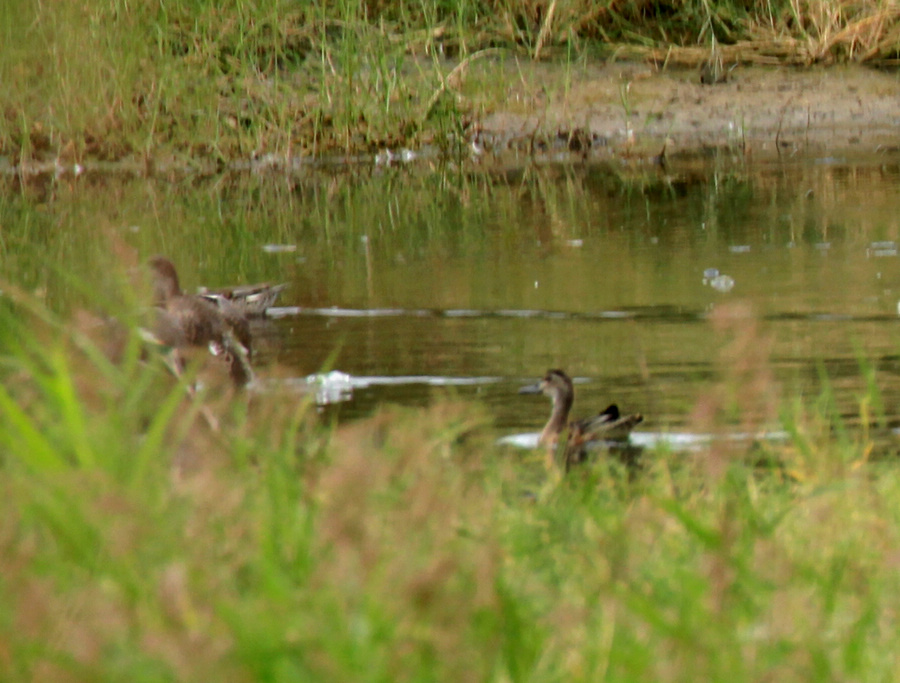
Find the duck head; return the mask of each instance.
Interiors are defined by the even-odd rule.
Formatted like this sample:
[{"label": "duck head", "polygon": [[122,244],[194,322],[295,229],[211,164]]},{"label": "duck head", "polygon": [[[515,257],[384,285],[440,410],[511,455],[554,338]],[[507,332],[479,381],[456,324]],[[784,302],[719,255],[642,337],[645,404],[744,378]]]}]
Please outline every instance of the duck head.
[{"label": "duck head", "polygon": [[519,388],[519,394],[543,394],[553,401],[554,406],[561,405],[567,406],[567,412],[571,407],[574,397],[574,390],[572,381],[562,369],[551,369],[537,383]]},{"label": "duck head", "polygon": [[154,300],[158,305],[163,304],[173,298],[182,294],[178,277],[174,264],[167,258],[162,256],[157,255],[150,259],[149,264],[153,277]]}]

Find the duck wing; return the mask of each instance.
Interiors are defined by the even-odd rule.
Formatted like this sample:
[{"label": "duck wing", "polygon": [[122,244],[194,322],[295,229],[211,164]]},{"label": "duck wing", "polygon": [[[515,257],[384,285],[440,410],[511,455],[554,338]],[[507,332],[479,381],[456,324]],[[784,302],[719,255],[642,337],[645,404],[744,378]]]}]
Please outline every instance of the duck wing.
[{"label": "duck wing", "polygon": [[612,404],[596,415],[574,422],[570,426],[570,439],[581,443],[598,440],[624,440],[637,424],[641,423],[644,417],[640,414],[622,416],[616,404]]},{"label": "duck wing", "polygon": [[617,406],[614,403],[596,415],[571,423],[565,448],[564,459],[566,471],[573,465],[584,462],[587,457],[587,443],[594,441],[627,441],[629,434],[636,425],[642,422],[643,418],[641,414],[622,416]]},{"label": "duck wing", "polygon": [[227,301],[245,316],[265,316],[267,309],[273,305],[282,291],[288,286],[284,283],[280,284],[260,283],[256,284],[213,289],[204,287],[199,288],[198,295],[220,306],[222,301]]}]

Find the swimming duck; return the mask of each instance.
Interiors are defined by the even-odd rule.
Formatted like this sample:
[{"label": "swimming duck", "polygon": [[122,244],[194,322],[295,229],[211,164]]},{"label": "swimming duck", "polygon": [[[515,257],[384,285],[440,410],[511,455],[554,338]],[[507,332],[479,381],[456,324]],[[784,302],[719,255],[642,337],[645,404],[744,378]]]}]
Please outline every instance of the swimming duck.
[{"label": "swimming duck", "polygon": [[212,288],[202,287],[198,288],[198,295],[221,307],[224,304],[231,307],[247,317],[265,317],[267,309],[273,305],[280,294],[288,285],[283,284],[260,283],[252,285],[244,285],[222,288]]},{"label": "swimming duck", "polygon": [[541,393],[549,397],[552,402],[551,416],[540,434],[539,444],[545,445],[555,452],[559,440],[559,436],[565,428],[569,427],[565,450],[565,462],[566,470],[572,464],[583,462],[586,457],[585,445],[591,441],[619,441],[627,439],[629,432],[644,419],[639,413],[622,417],[616,404],[612,404],[596,415],[568,423],[568,416],[574,401],[574,390],[572,380],[562,369],[550,369],[538,383],[520,388],[519,393],[528,394]]},{"label": "swimming duck", "polygon": [[175,350],[177,369],[183,370],[185,352],[191,347],[208,347],[213,355],[222,356],[228,365],[230,377],[236,386],[244,386],[252,380],[252,373],[249,363],[251,351],[251,339],[248,321],[235,307],[219,306],[201,297],[184,294],[181,289],[176,269],[170,260],[162,256],[154,256],[149,263],[153,277],[154,301],[156,308],[156,319],[153,335],[156,341]]}]

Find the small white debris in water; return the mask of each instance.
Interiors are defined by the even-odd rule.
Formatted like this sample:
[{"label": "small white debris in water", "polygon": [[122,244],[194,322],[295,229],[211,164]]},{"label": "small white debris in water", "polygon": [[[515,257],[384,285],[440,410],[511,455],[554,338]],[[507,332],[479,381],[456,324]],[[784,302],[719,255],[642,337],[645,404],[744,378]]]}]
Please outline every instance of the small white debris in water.
[{"label": "small white debris in water", "polygon": [[403,149],[400,153],[400,158],[402,162],[408,163],[416,159],[418,155],[412,150],[407,149]]},{"label": "small white debris in water", "polygon": [[73,168],[74,173],[76,176],[80,176],[84,171],[84,167],[80,164],[76,163]]},{"label": "small white debris in water", "polygon": [[721,274],[710,280],[709,285],[714,289],[720,292],[727,292],[733,289],[735,282],[733,278],[727,275]]},{"label": "small white debris in water", "polygon": [[[536,280],[534,282],[534,287],[535,289],[539,288],[539,282],[540,281]],[[900,305],[899,303],[898,305]]]},{"label": "small white debris in water", "polygon": [[294,252],[298,249],[296,245],[284,244],[267,244],[262,246],[262,250],[266,253],[275,253]]},{"label": "small white debris in water", "polygon": [[870,243],[866,251],[867,258],[878,257],[892,257],[898,255],[898,248],[896,243],[892,241],[878,241]]},{"label": "small white debris in water", "polygon": [[735,282],[733,278],[725,274],[721,274],[717,268],[706,268],[703,274],[703,283],[720,292],[729,292],[734,286]]}]

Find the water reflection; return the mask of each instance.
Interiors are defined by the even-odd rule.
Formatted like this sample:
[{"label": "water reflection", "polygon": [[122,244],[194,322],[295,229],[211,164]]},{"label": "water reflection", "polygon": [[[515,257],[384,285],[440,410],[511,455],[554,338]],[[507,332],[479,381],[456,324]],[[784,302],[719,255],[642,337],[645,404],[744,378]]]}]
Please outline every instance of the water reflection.
[{"label": "water reflection", "polygon": [[335,371],[349,384],[328,409],[350,418],[370,412],[379,402],[424,403],[439,392],[478,398],[489,406],[504,431],[525,431],[543,424],[543,406],[518,399],[516,387],[553,366],[585,378],[576,408],[616,402],[647,415],[647,432],[686,425],[698,398],[717,379],[722,341],[707,322],[711,311],[730,301],[748,302],[774,339],[772,367],[783,394],[818,392],[822,368],[831,379],[841,412],[853,416],[864,384],[858,358],[873,359],[889,410],[900,404],[896,327],[900,299],[898,165],[896,159],[846,164],[726,165],[714,159],[704,164],[674,161],[668,169],[596,166],[508,165],[465,170],[421,166],[338,169],[328,175],[307,170],[286,174],[144,179],[93,175],[37,179],[6,178],[0,201],[3,277],[30,289],[60,311],[81,306],[110,312],[132,303],[121,292],[118,243],[144,256],[164,252],[178,261],[186,287],[269,280],[291,283],[272,319],[255,326],[262,373],[278,381],[306,383],[308,376]]}]

